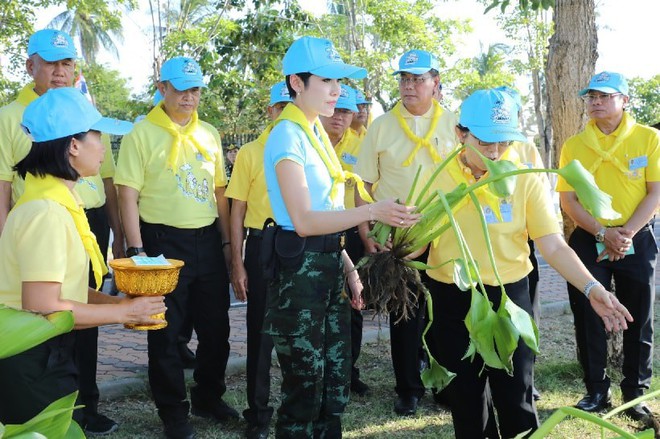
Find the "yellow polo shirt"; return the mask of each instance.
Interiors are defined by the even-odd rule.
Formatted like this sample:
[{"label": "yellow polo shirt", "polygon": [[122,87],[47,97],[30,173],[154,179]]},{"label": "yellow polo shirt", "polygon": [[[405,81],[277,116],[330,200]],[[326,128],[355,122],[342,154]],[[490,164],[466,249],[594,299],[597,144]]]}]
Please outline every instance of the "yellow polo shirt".
[{"label": "yellow polo shirt", "polygon": [[506,159],[508,152],[512,151],[516,153],[521,164],[530,169],[540,169],[545,167],[537,147],[536,147],[534,143],[528,142],[523,142],[515,141],[507,151],[502,155],[501,159]]},{"label": "yellow polo shirt", "polygon": [[[560,158],[560,167],[565,165],[574,159],[579,160],[583,166],[593,174],[596,182],[600,189],[612,196],[612,207],[623,216],[616,220],[606,220],[598,219],[604,224],[610,226],[620,226],[626,223],[647,193],[646,183],[660,181],[660,133],[656,130],[647,126],[636,123],[627,137],[614,153],[614,158],[627,169],[625,173],[610,161],[603,161],[594,170],[590,169],[599,157],[597,153],[584,144],[584,137],[579,134],[568,139],[562,148]],[[592,120],[588,122],[595,131],[599,147],[606,152],[613,146],[617,137],[621,134],[624,125],[623,121],[615,131],[608,135],[601,132]],[[557,192],[572,192],[573,188],[560,176],[557,183]],[[624,117],[631,117],[626,113]]]},{"label": "yellow polo shirt", "polygon": [[[354,168],[358,160],[358,155],[361,144],[361,138],[355,134],[352,129],[345,130],[345,132],[340,141],[335,147],[335,151],[341,164],[343,170],[353,172]],[[351,179],[345,182],[345,196],[344,205],[346,209],[355,207],[355,182]]]},{"label": "yellow polo shirt", "polygon": [[17,308],[22,308],[21,290],[23,282],[55,282],[61,284],[61,298],[87,303],[89,259],[70,213],[65,207],[51,200],[35,200],[26,203],[12,210],[9,215],[3,233],[0,238],[0,303]]},{"label": "yellow polo shirt", "polygon": [[236,199],[248,203],[244,222],[245,227],[261,229],[266,219],[274,218],[267,192],[264,170],[264,148],[270,129],[266,130],[257,139],[242,146],[236,158],[232,173],[232,177],[225,193],[226,197]]},{"label": "yellow polo shirt", "polygon": [[[366,182],[374,184],[373,198],[377,201],[390,198],[396,198],[404,202],[407,196],[419,166],[422,165],[422,174],[427,169],[437,166],[433,161],[427,149],[423,147],[418,151],[410,165],[405,167],[401,165],[409,156],[416,145],[406,135],[401,128],[397,119],[391,111],[375,119],[369,128],[361,144],[355,171]],[[455,127],[458,122],[457,115],[444,108],[430,142],[444,159],[455,147],[458,143],[455,133]],[[424,115],[414,116],[407,111],[405,106],[401,106],[401,114],[413,133],[420,137],[424,137],[430,128],[433,112],[433,105]]]},{"label": "yellow polo shirt", "polygon": [[119,154],[114,183],[131,187],[139,192],[138,205],[140,218],[149,223],[163,224],[183,229],[198,228],[212,224],[218,216],[215,194],[215,187],[226,187],[227,179],[224,169],[224,161],[219,133],[213,126],[200,120],[193,136],[200,145],[205,148],[213,161],[208,161],[191,145],[184,142],[179,151],[176,169],[168,169],[167,160],[174,137],[163,128],[145,119],[135,124],[131,132],[123,137]]},{"label": "yellow polo shirt", "polygon": [[367,132],[367,128],[361,125],[359,129],[355,130],[355,129],[349,127],[350,132],[355,136],[361,140],[365,137]]},{"label": "yellow polo shirt", "polygon": [[18,200],[24,189],[24,181],[13,171],[13,167],[29,153],[32,143],[30,139],[23,131],[21,127],[21,123],[24,110],[29,103],[38,98],[38,95],[33,90],[35,83],[29,83],[22,88],[19,93],[16,100],[5,106],[0,109],[0,180],[7,181],[12,183],[12,205]]},{"label": "yellow polo shirt", "polygon": [[105,151],[104,160],[101,166],[99,174],[91,177],[80,177],[76,184],[75,189],[84,204],[85,209],[99,208],[106,204],[106,196],[103,183],[103,179],[108,178],[113,178],[115,173],[115,165],[112,153],[110,137],[107,133],[102,133],[101,140],[105,147]]},{"label": "yellow polo shirt", "polygon": [[[485,213],[497,268],[503,283],[515,282],[526,276],[532,268],[529,258],[528,236],[533,239],[562,231],[556,220],[547,189],[540,178],[533,174],[517,175],[516,187],[511,197],[501,201],[502,223],[492,213],[488,214],[488,208],[481,208]],[[477,262],[483,282],[488,285],[497,285],[497,281],[490,262],[477,208],[471,201],[454,213],[455,218],[460,226],[472,255]],[[451,259],[462,258],[455,236],[451,230],[447,230],[431,246],[428,261],[429,266],[437,266]],[[459,185],[446,169],[434,181],[430,190],[442,189],[446,194]],[[453,283],[453,264],[447,264],[442,267],[427,271],[428,275],[435,280],[446,283]],[[468,169],[464,167],[457,156],[448,166],[460,167],[464,175],[471,175]],[[468,178],[468,182],[474,183],[474,179]]]}]

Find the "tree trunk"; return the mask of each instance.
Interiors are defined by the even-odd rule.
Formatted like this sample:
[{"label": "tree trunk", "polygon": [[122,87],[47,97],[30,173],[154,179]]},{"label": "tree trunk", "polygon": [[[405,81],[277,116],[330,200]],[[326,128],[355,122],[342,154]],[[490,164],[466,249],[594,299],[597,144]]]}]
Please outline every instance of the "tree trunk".
[{"label": "tree trunk", "polygon": [[[556,0],[554,12],[555,33],[550,40],[549,52],[546,73],[548,92],[548,112],[552,127],[552,135],[553,147],[549,149],[552,153],[547,162],[557,167],[562,145],[568,138],[583,129],[588,118],[583,104],[577,95],[578,91],[585,87],[595,72],[595,64],[598,56],[597,49],[597,34],[595,20],[595,7],[594,0]],[[621,333],[608,338],[608,361],[610,365],[621,368],[622,360],[622,340]],[[575,228],[574,223],[566,214],[562,213],[564,224],[564,233],[567,238]]]}]

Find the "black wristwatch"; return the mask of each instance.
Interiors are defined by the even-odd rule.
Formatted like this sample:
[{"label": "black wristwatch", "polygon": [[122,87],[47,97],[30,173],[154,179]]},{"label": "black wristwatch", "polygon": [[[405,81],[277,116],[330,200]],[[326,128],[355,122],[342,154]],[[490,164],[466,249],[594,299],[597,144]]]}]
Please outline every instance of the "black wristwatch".
[{"label": "black wristwatch", "polygon": [[126,256],[129,257],[135,256],[139,254],[140,253],[145,252],[144,248],[142,247],[128,247],[126,250]]}]

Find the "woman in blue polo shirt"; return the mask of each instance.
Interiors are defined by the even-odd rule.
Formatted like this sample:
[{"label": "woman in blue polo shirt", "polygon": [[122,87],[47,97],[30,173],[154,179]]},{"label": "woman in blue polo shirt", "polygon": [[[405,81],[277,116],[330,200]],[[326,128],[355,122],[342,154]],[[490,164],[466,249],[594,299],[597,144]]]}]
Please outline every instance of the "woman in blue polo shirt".
[{"label": "woman in blue polo shirt", "polygon": [[[308,37],[303,37],[293,43],[284,56],[283,68],[292,102],[284,109],[270,135],[265,148],[264,165],[269,198],[278,227],[275,243],[280,269],[269,289],[269,298],[263,330],[272,336],[282,370],[282,404],[278,410],[277,437],[298,438],[324,437],[341,438],[341,416],[348,400],[350,375],[350,315],[349,300],[344,292],[345,266],[351,262],[343,250],[343,231],[366,221],[378,220],[391,225],[408,226],[416,222],[419,216],[411,213],[413,209],[389,200],[344,211],[344,181],[355,176],[343,171],[330,142],[318,119],[319,115],[332,116],[340,91],[339,78],[363,78],[367,70],[343,63],[330,40]],[[354,270],[349,275],[349,283],[355,287],[352,305],[361,308],[359,281]]]}]

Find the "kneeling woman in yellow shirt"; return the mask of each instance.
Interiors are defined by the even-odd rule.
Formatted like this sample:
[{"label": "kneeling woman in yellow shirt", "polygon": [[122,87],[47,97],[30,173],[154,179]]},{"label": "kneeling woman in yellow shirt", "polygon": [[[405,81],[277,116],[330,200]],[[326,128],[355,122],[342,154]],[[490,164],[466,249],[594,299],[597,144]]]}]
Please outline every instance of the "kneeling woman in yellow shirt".
[{"label": "kneeling woman in yellow shirt", "polygon": [[[538,427],[538,419],[532,393],[534,353],[521,340],[513,356],[513,376],[503,370],[486,367],[480,357],[464,358],[470,341],[464,320],[471,304],[471,293],[460,290],[453,282],[453,266],[447,265],[426,271],[430,278],[428,286],[432,296],[434,320],[428,340],[431,353],[439,363],[457,375],[446,388],[457,438],[510,437]],[[533,239],[544,259],[566,279],[587,294],[593,307],[601,316],[614,315],[616,319],[607,323],[608,328],[626,328],[626,320],[633,320],[625,307],[595,280],[562,238],[547,191],[540,176],[533,174],[517,175],[515,190],[509,198],[499,199],[484,186],[476,191],[486,220],[498,272],[509,298],[520,307],[532,314],[527,277],[532,268],[529,258],[528,236]],[[440,174],[433,184],[447,193],[463,182],[470,185],[486,175],[487,169],[479,153],[492,160],[499,160],[512,142],[525,140],[518,128],[514,101],[505,93],[495,90],[478,90],[462,103],[460,119],[456,132],[459,139],[466,147]],[[454,215],[462,230],[470,250],[478,265],[489,299],[497,310],[501,299],[501,290],[490,262],[477,206],[469,202],[456,208]],[[453,233],[444,233],[431,247],[428,265],[435,268],[447,260],[462,258]],[[490,206],[499,202],[500,215],[496,215]],[[496,423],[494,409],[498,415]]]},{"label": "kneeling woman in yellow shirt", "polygon": [[[26,180],[25,191],[9,215],[0,240],[0,302],[9,306],[45,314],[63,310],[72,310],[76,329],[116,323],[158,323],[149,316],[166,311],[162,297],[146,297],[134,299],[121,299],[103,294],[88,287],[88,269],[90,261],[99,287],[105,265],[95,238],[91,231],[79,199],[73,188],[79,177],[97,175],[106,150],[100,140],[101,131],[113,134],[124,134],[131,130],[132,124],[103,118],[78,90],[71,88],[51,89],[25,108],[22,124],[33,141],[30,153],[14,167],[19,175]],[[74,333],[67,333],[51,339],[25,352],[0,361],[0,423],[24,423],[54,401],[77,390],[77,373],[73,358]]]}]

